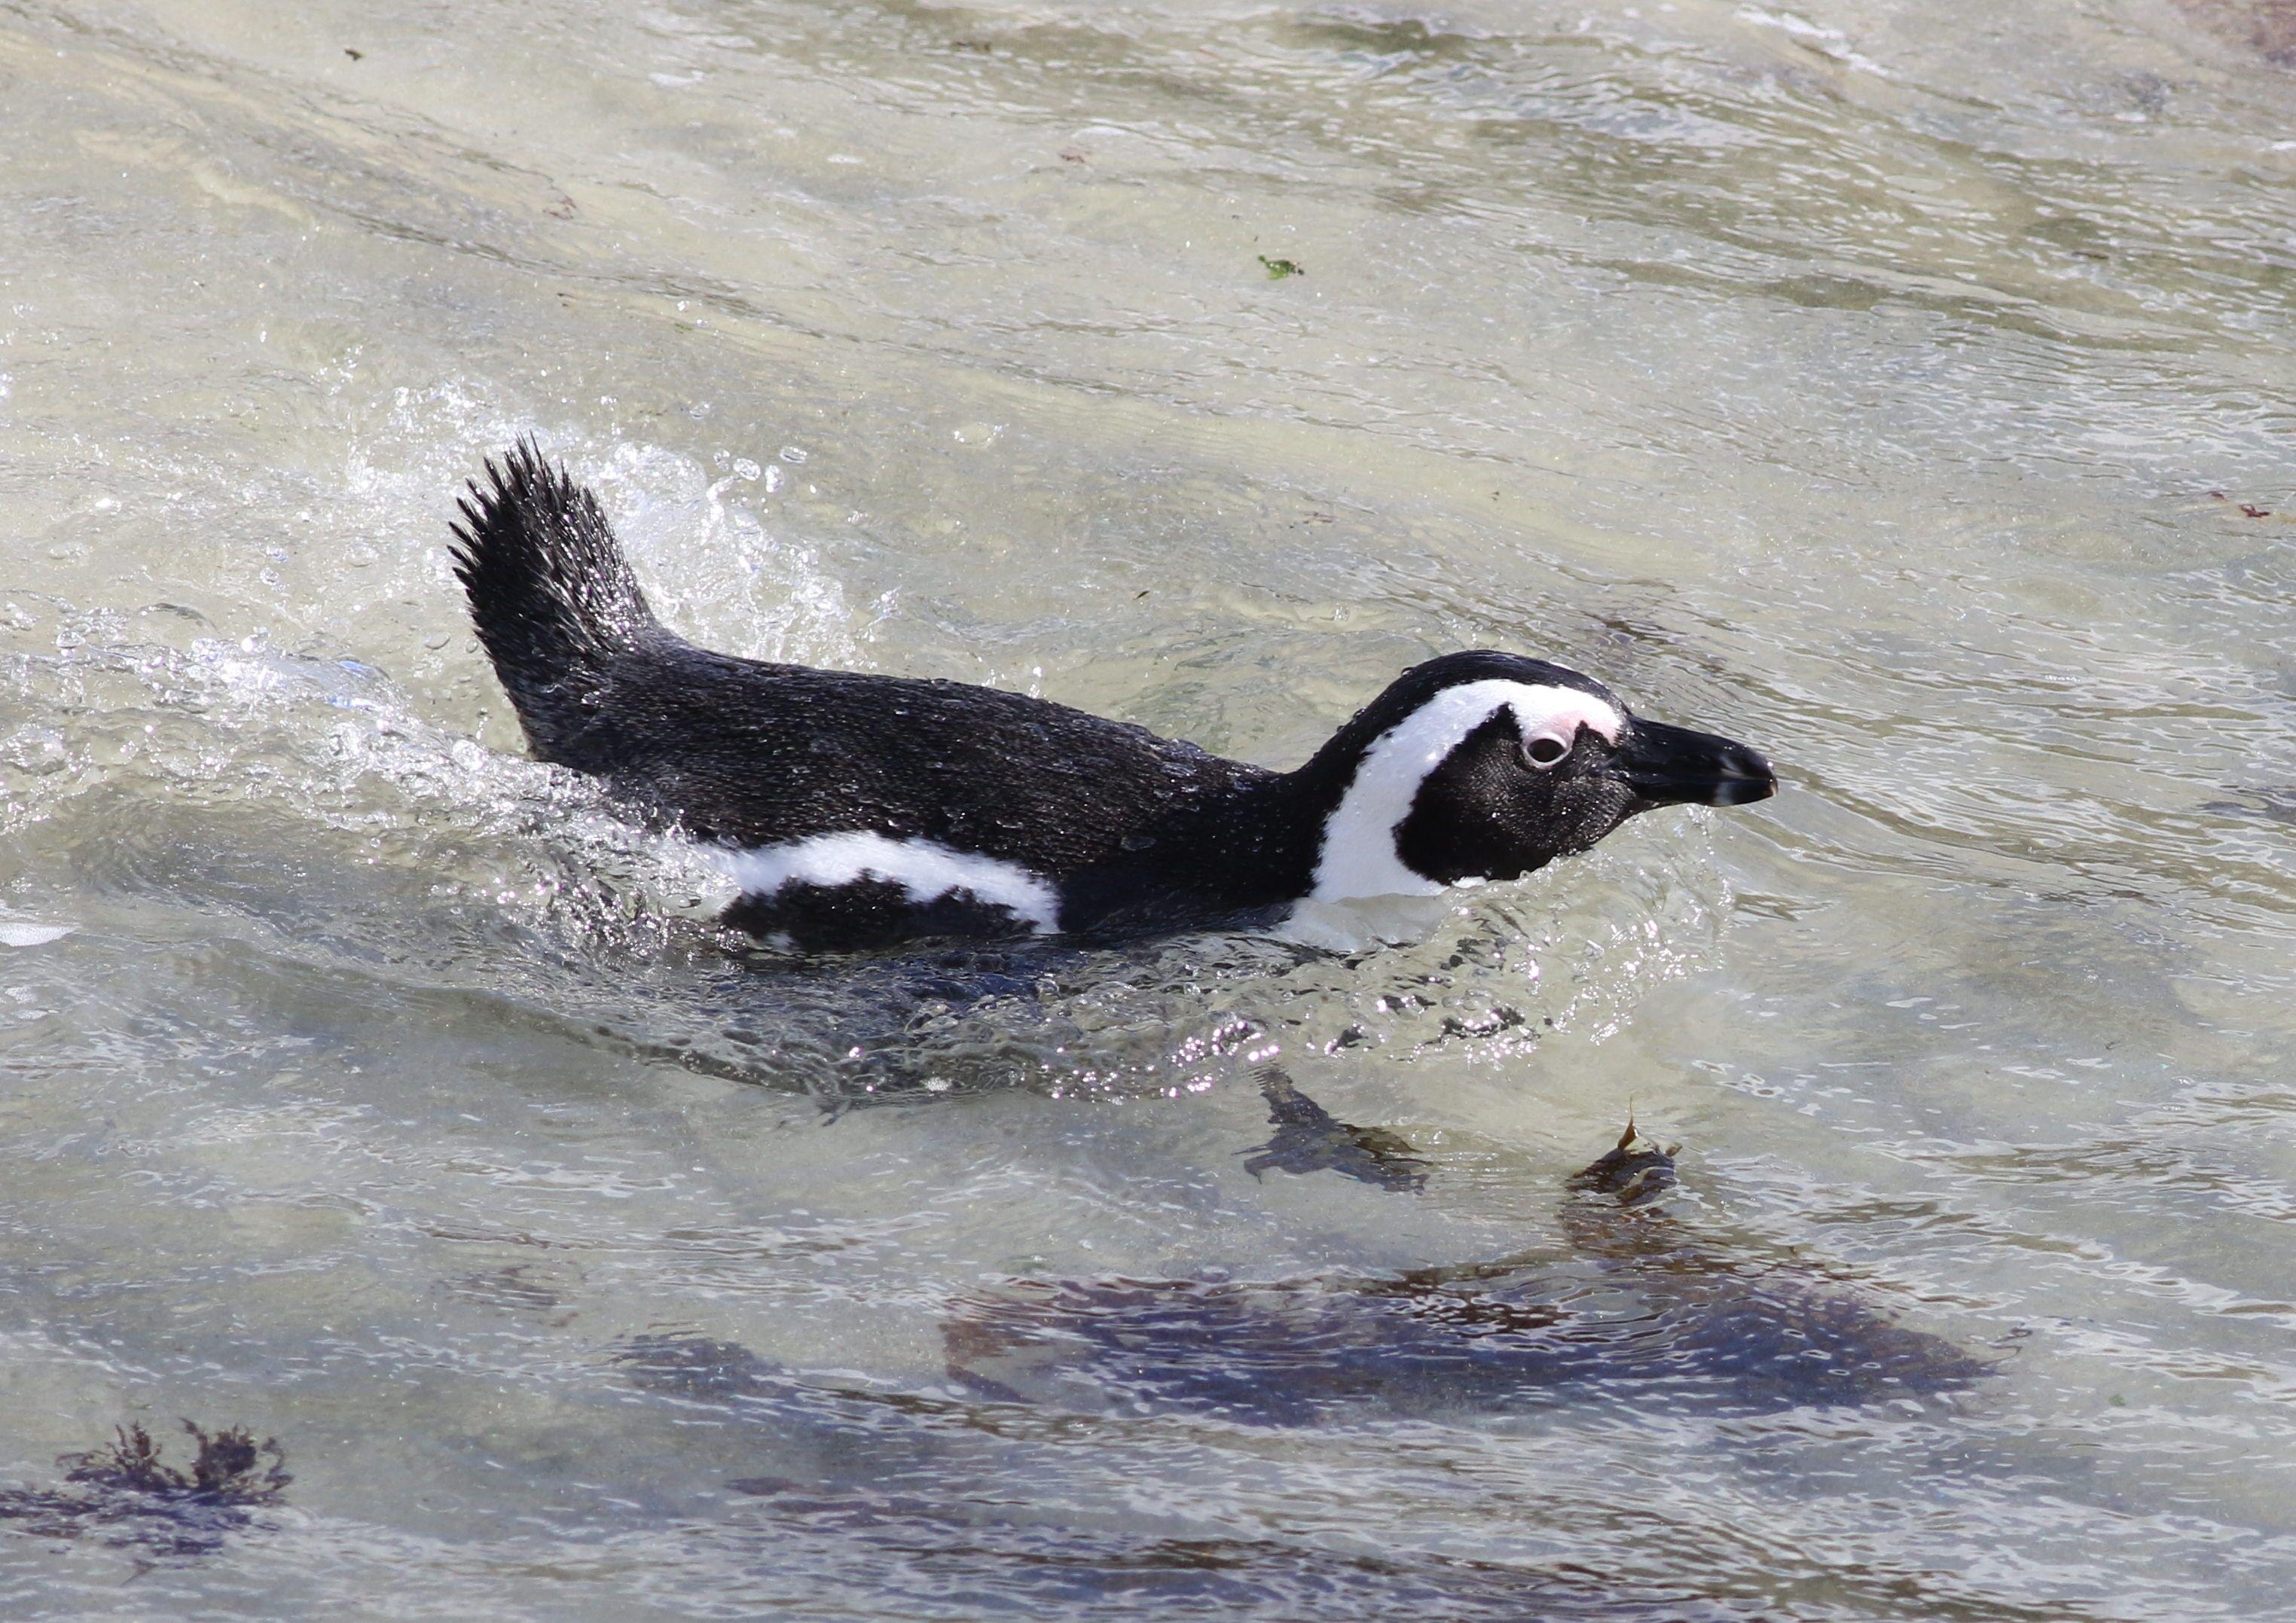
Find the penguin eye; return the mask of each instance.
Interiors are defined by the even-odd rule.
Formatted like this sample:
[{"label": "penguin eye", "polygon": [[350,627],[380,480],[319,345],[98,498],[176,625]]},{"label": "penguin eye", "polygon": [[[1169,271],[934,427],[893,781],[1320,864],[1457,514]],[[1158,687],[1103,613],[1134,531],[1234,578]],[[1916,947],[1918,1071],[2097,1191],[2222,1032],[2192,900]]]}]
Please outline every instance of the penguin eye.
[{"label": "penguin eye", "polygon": [[1543,734],[1526,742],[1523,747],[1525,756],[1531,766],[1543,770],[1555,766],[1570,753],[1570,742],[1554,735]]}]

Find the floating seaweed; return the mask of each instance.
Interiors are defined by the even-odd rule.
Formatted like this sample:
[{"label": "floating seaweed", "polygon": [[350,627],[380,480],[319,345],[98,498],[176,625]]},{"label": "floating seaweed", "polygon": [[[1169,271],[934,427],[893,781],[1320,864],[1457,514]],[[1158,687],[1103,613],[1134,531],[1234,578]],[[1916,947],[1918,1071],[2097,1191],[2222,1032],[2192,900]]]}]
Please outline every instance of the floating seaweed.
[{"label": "floating seaweed", "polygon": [[257,1442],[245,1426],[233,1426],[211,1432],[186,1419],[181,1423],[198,1446],[188,1471],[165,1462],[160,1447],[140,1422],[117,1427],[113,1440],[94,1449],[60,1455],[68,1488],[0,1488],[0,1521],[42,1537],[73,1539],[94,1534],[105,1542],[156,1555],[204,1555],[218,1548],[227,1535],[251,1525],[251,1510],[277,1503],[292,1479],[285,1468],[285,1453],[275,1439]]}]

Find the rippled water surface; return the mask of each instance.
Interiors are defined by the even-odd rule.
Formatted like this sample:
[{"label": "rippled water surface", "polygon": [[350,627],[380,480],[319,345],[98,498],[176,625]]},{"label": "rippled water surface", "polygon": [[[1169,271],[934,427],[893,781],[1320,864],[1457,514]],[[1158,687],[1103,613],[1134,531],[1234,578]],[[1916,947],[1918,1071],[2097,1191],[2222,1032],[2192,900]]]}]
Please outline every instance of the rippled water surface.
[{"label": "rippled water surface", "polygon": [[[7,1617],[2221,1618],[2277,1615],[2296,1577],[2296,18],[2278,0],[1368,4],[323,4],[18,0],[0,6],[0,1603]],[[1603,676],[1645,713],[1747,737],[1779,760],[1787,791],[1761,807],[1644,817],[1584,860],[1471,892],[1416,938],[1330,955],[1245,939],[800,965],[756,957],[712,925],[718,881],[576,779],[531,763],[464,622],[441,547],[457,481],[528,431],[600,489],[667,619],[730,651],[1014,685],[1287,766],[1407,662],[1465,645],[1538,652]],[[179,1416],[279,1440],[292,1482],[242,1502],[87,1456],[133,1422],[190,1471]],[[1633,1115],[1646,1137],[1576,1184]]]}]

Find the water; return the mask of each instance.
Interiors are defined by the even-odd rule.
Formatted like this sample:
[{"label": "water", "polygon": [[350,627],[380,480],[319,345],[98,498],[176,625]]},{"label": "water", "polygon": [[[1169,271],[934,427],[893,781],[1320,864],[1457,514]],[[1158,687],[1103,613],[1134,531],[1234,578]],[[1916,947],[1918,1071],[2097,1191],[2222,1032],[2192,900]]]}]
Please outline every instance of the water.
[{"label": "water", "polygon": [[[2275,1615],[2296,1571],[2292,988],[2296,988],[2296,550],[2290,546],[2296,107],[2286,8],[2243,0],[1578,5],[265,5],[146,0],[0,11],[0,1608],[11,1617],[1096,1617],[2197,1618]],[[1512,646],[1602,674],[1644,712],[1759,742],[1788,784],[1760,807],[1645,817],[1587,859],[1463,897],[1423,939],[1332,957],[1210,939],[1112,954],[802,968],[750,960],[709,926],[713,879],[577,782],[529,763],[459,611],[441,546],[456,482],[529,430],[600,489],[671,623],[727,650],[1014,685],[1285,766],[1406,662],[1462,645]],[[278,1439],[295,1480],[245,1512],[67,1482],[58,1460],[135,1421],[187,1466],[177,1416]],[[1270,1125],[1258,1070],[1273,1059],[1323,1112],[1426,1163],[1384,1181],[1309,1169],[1339,1127]],[[1675,1155],[1679,1186],[1644,1206],[1568,1185],[1633,1116]]]}]

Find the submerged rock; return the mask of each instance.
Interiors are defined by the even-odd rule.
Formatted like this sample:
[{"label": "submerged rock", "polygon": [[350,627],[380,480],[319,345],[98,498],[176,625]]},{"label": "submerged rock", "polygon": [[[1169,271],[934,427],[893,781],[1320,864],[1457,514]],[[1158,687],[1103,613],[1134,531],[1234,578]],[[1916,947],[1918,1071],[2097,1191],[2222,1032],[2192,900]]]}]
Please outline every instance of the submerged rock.
[{"label": "submerged rock", "polygon": [[962,1595],[968,1617],[1126,1617],[1314,1619],[1395,1618],[1476,1623],[1746,1623],[1748,1610],[1697,1594],[1688,1586],[1593,1570],[1570,1559],[1505,1561],[1409,1547],[1356,1549],[1306,1533],[1175,1532],[1169,1517],[1046,1513],[1004,1484],[919,1486],[752,1476],[726,1484],[743,1498],[730,1517],[754,1539],[758,1560],[783,1563],[808,1546],[860,1552],[888,1577],[887,1613],[911,1601],[916,1615],[949,1616],[937,1603]]},{"label": "submerged rock", "polygon": [[711,1402],[745,1400],[787,1390],[797,1384],[786,1370],[739,1345],[697,1335],[650,1333],[629,1338],[616,1348],[615,1360],[640,1387],[674,1396]]},{"label": "submerged rock", "polygon": [[2178,9],[2222,38],[2251,50],[2266,61],[2284,68],[2296,68],[2296,6],[2288,0],[2175,0]]},{"label": "submerged rock", "polygon": [[[885,1611],[940,1616],[961,1603],[964,1616],[1146,1615],[1198,1618],[1333,1619],[1400,1616],[1471,1623],[1745,1623],[1748,1610],[1702,1593],[1699,1586],[1591,1570],[1565,1553],[1509,1562],[1414,1547],[1365,1549],[1307,1530],[1208,1529],[1193,1506],[1176,1505],[1171,1513],[1111,1512],[1097,1470],[1074,1475],[1077,1432],[1064,1418],[1039,1429],[940,1393],[856,1386],[843,1374],[798,1373],[737,1344],[688,1332],[653,1332],[623,1340],[611,1354],[617,1368],[638,1389],[751,1430],[772,1471],[727,1479],[734,1498],[715,1537],[775,1570],[863,1564]],[[1045,1480],[1021,1481],[1041,1464]]]},{"label": "submerged rock", "polygon": [[1199,1409],[1251,1424],[1302,1425],[1357,1409],[1416,1414],[1519,1408],[1612,1397],[1642,1408],[1751,1413],[1939,1394],[1967,1386],[1989,1367],[1943,1339],[1901,1325],[1841,1282],[1751,1243],[1718,1242],[1668,1212],[1659,1198],[1677,1182],[1672,1155],[1629,1127],[1615,1148],[1572,1178],[1561,1218],[1566,1246],[1478,1263],[1384,1275],[1254,1283],[1185,1279],[1016,1280],[964,1300],[943,1329],[951,1377],[980,1397],[1091,1409]]}]

